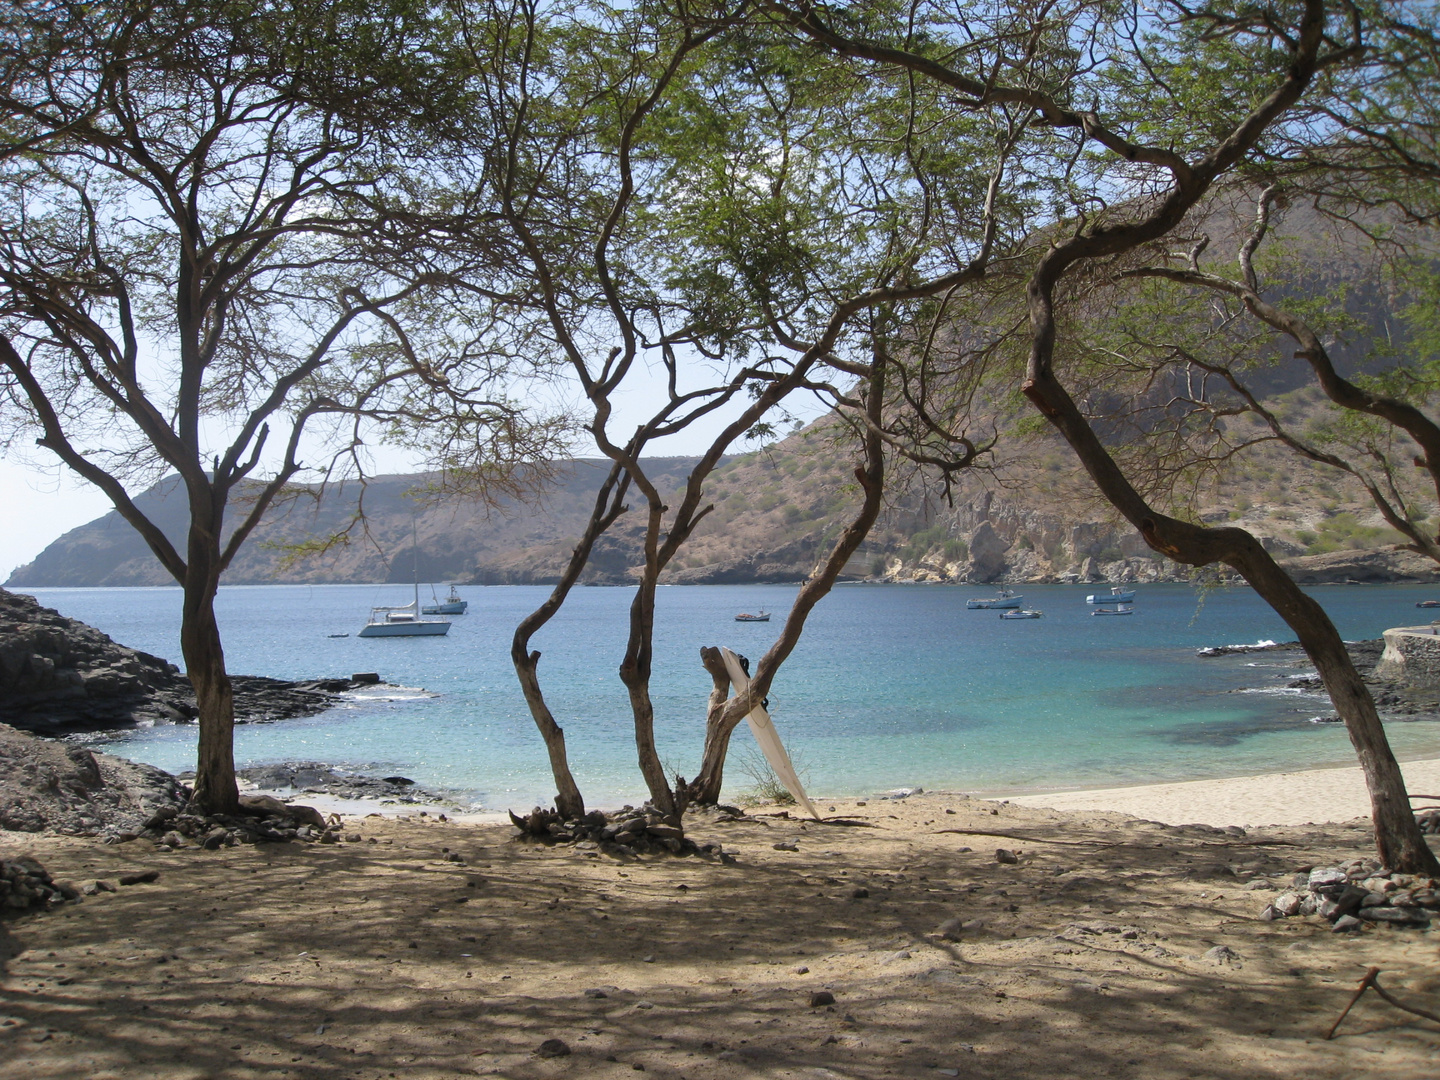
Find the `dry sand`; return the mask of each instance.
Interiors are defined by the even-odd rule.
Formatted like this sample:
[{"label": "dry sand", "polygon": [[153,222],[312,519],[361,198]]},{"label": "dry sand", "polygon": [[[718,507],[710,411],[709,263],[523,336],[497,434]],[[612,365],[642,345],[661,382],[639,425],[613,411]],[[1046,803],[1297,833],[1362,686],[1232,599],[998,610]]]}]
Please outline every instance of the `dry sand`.
[{"label": "dry sand", "polygon": [[[1370,815],[1370,803],[1360,767],[1307,770],[1288,773],[1119,788],[1075,791],[1012,797],[1012,803],[1071,811],[1113,811],[1170,824],[1200,823],[1216,826],[1298,825],[1326,821],[1340,821]],[[1408,792],[1440,798],[1440,759],[1401,763]]]},{"label": "dry sand", "polygon": [[[621,1077],[643,1072],[666,1080],[1119,1077],[1139,1080],[1429,1078],[1440,1073],[1440,1026],[1400,1012],[1367,993],[1333,1042],[1322,1037],[1368,966],[1381,966],[1386,989],[1433,1012],[1440,1008],[1439,932],[1370,927],[1356,936],[1333,935],[1319,919],[1260,922],[1256,914],[1298,868],[1370,854],[1364,823],[1232,833],[932,793],[897,802],[822,801],[821,810],[866,821],[863,828],[759,816],[731,824],[695,819],[691,834],[723,843],[737,865],[666,857],[621,863],[597,853],[516,843],[508,826],[371,818],[351,821],[363,841],[332,846],[287,844],[163,853],[141,841],[109,847],[85,840],[3,834],[3,854],[34,853],[60,878],[78,883],[157,868],[160,880],[0,924],[0,1078],[209,1080]],[[982,922],[948,942],[934,931],[954,917]],[[535,1050],[558,1037],[570,1055],[543,1059]],[[997,846],[1022,850],[1018,866],[996,863]],[[1204,958],[1218,944],[1235,952],[1232,963]],[[825,989],[836,1000],[811,1007],[811,994]]]}]

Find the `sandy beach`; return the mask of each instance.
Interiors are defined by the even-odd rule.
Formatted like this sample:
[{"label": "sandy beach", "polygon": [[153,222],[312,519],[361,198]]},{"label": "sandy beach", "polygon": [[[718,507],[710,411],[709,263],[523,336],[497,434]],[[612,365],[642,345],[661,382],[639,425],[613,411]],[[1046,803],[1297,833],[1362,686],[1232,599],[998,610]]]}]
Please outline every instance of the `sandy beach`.
[{"label": "sandy beach", "polygon": [[[1434,1075],[1440,1028],[1366,995],[1333,1042],[1322,1038],[1368,966],[1381,966],[1387,990],[1433,1011],[1440,994],[1434,931],[1375,926],[1339,936],[1320,918],[1261,921],[1257,914],[1299,869],[1372,854],[1365,822],[1237,831],[930,792],[900,801],[820,801],[823,814],[859,824],[816,824],[760,807],[733,823],[698,814],[687,822],[692,837],[719,842],[735,863],[665,856],[620,861],[596,851],[517,842],[509,826],[375,816],[346,818],[347,842],[163,851],[142,840],[109,846],[81,839],[0,834],[4,856],[28,853],[75,885],[153,868],[159,879],[0,923],[0,1077],[110,1080],[437,1080],[479,1075],[529,1080],[650,1074],[669,1080],[1102,1077],[1167,1078],[1416,1078]],[[1246,808],[1242,782],[1151,791],[1178,818],[1202,818],[1218,789]],[[1314,781],[1330,806],[1338,770]],[[1015,864],[996,861],[999,846],[1017,852]],[[1274,793],[1274,808],[1300,800]]]},{"label": "sandy beach", "polygon": [[[1347,820],[1370,815],[1370,803],[1359,766],[1221,779],[1017,796],[1010,799],[1011,803],[1070,811],[1112,811],[1173,825],[1199,823],[1220,827],[1290,825]],[[1440,758],[1401,763],[1408,792],[1440,797]]]}]

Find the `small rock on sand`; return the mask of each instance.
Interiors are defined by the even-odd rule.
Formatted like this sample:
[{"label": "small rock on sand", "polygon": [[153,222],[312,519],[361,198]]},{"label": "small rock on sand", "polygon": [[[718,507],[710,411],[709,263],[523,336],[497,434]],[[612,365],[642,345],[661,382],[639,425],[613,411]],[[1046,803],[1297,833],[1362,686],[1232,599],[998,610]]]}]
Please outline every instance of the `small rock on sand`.
[{"label": "small rock on sand", "polygon": [[571,1048],[562,1040],[558,1038],[551,1038],[542,1042],[535,1052],[537,1057],[546,1058],[554,1058],[568,1056],[572,1053]]}]

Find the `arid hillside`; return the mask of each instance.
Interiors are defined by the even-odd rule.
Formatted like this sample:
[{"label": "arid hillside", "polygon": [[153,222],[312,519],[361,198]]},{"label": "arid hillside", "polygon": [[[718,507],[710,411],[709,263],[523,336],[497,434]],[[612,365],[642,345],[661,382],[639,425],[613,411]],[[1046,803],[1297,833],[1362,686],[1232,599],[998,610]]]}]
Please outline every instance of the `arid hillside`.
[{"label": "arid hillside", "polygon": [[[565,462],[534,503],[488,507],[475,500],[418,501],[408,495],[425,484],[426,476],[383,476],[362,489],[352,486],[292,501],[272,514],[246,546],[225,579],[233,584],[409,581],[415,565],[422,580],[492,584],[553,582],[579,533],[605,469],[598,461]],[[1189,571],[1156,558],[1136,533],[1095,497],[1064,446],[1040,440],[1014,446],[994,468],[960,476],[950,503],[914,483],[895,494],[867,544],[847,569],[851,578],[942,581],[1147,580],[1183,579]],[[727,460],[710,485],[714,507],[667,577],[675,583],[792,582],[807,576],[859,500],[844,448],[826,437],[824,426],[814,426],[769,447]],[[1398,536],[1382,523],[1359,489],[1334,471],[1297,460],[1282,450],[1261,448],[1220,474],[1198,478],[1188,495],[1205,522],[1235,521],[1253,530],[1306,581],[1431,579],[1435,570],[1421,557],[1391,549]],[[163,570],[133,530],[113,512],[62,536],[6,582],[10,587],[167,585]],[[626,583],[639,557],[640,515],[632,508],[597,545],[587,582]],[[180,537],[183,509],[170,480],[147,491],[140,502]],[[675,457],[650,462],[662,490],[681,488],[691,460]],[[321,553],[301,554],[298,547],[348,530],[347,538]],[[420,546],[411,542],[412,514]]]},{"label": "arid hillside", "polygon": [[[1067,446],[998,404],[976,424],[1001,433],[983,468],[959,475],[948,501],[922,479],[897,479],[880,522],[846,572],[850,578],[945,581],[1146,580],[1184,579],[1189,571],[1158,559],[1095,493]],[[592,460],[559,462],[550,481],[527,502],[414,498],[432,477],[394,476],[299,496],[270,513],[225,577],[228,584],[408,581],[417,569],[421,580],[493,584],[555,581],[584,524],[608,464]],[[1233,522],[1253,530],[1304,581],[1432,579],[1437,569],[1421,556],[1392,549],[1401,537],[1384,523],[1358,482],[1338,470],[1308,461],[1273,442],[1261,441],[1204,468],[1173,468],[1149,493],[1171,512],[1210,523]],[[858,502],[850,450],[822,420],[765,447],[729,458],[711,479],[712,511],[667,573],[675,583],[776,582],[805,578]],[[1277,222],[1260,260],[1276,298],[1304,297],[1333,324],[1330,349],[1345,374],[1360,375],[1405,357],[1404,298],[1379,265],[1375,247],[1354,231],[1339,238],[1315,211],[1296,205]],[[61,537],[5,582],[12,587],[154,585],[171,583],[138,535],[112,512]],[[1292,345],[1271,336],[1243,336],[1246,381],[1295,432],[1308,432],[1326,421],[1326,404]],[[631,508],[597,544],[586,582],[617,584],[632,580],[642,522],[636,495]],[[1243,192],[1230,205],[1218,200],[1195,225],[1211,237],[1205,267],[1224,273],[1254,211]],[[137,500],[175,540],[183,534],[184,508],[171,478],[154,486]],[[662,492],[681,489],[693,458],[649,458],[650,475]],[[1230,445],[1247,444],[1264,433],[1256,419],[1233,415],[1222,422]],[[1113,419],[1113,439],[1142,441],[1145,435],[1131,417]],[[1104,410],[1104,380],[1092,387],[1092,407]],[[1406,446],[1394,445],[1394,461],[1409,462]]]}]

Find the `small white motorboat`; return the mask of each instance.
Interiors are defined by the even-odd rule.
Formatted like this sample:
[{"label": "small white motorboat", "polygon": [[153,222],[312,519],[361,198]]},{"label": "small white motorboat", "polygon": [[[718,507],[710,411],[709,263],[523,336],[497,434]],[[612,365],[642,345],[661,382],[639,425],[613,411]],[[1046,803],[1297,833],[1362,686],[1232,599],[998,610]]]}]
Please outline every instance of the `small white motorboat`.
[{"label": "small white motorboat", "polygon": [[424,615],[441,615],[464,614],[468,607],[468,602],[459,595],[455,585],[451,584],[449,593],[444,601],[436,600],[434,604],[424,606],[421,610]]},{"label": "small white motorboat", "polygon": [[1028,609],[1013,609],[1000,612],[999,618],[1005,620],[1036,619],[1043,617],[1043,612],[1038,610]]},{"label": "small white motorboat", "polygon": [[1023,596],[1017,596],[1007,589],[1001,588],[995,598],[984,598],[967,600],[966,607],[971,610],[980,609],[1020,609],[1023,605]]},{"label": "small white motorboat", "polygon": [[1128,616],[1134,614],[1134,609],[1128,605],[1123,604],[1115,608],[1098,607],[1091,612],[1092,616]]},{"label": "small white motorboat", "polygon": [[1136,594],[1134,589],[1127,590],[1120,586],[1113,586],[1109,594],[1095,594],[1087,595],[1086,604],[1127,604],[1133,601]]},{"label": "small white motorboat", "polygon": [[770,614],[762,609],[755,613],[740,613],[735,616],[735,621],[744,622],[768,622],[770,619]]}]

